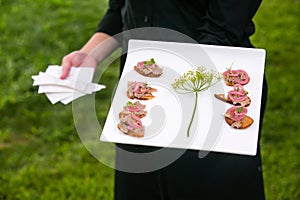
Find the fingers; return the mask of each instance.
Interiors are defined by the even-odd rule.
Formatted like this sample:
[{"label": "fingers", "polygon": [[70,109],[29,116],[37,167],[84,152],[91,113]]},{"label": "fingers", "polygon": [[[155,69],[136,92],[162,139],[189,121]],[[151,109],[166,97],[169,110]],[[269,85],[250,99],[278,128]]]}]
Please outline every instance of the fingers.
[{"label": "fingers", "polygon": [[60,77],[60,79],[64,79],[68,76],[72,66],[72,63],[69,57],[65,56],[62,61],[62,73]]},{"label": "fingers", "polygon": [[77,51],[75,51],[65,56],[62,60],[62,73],[60,77],[61,79],[65,79],[68,76],[71,69],[71,67],[78,67],[82,64],[84,60],[87,55],[87,54]]}]

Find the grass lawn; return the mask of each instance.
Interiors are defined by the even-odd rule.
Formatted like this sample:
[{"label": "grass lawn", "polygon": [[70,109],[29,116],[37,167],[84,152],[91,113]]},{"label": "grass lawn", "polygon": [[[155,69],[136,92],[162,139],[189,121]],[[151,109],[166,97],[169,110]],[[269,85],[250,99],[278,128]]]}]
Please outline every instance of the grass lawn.
[{"label": "grass lawn", "polygon": [[[96,160],[86,149],[77,135],[72,114],[72,105],[51,105],[44,95],[37,95],[37,88],[32,86],[32,81],[30,76],[44,70],[49,64],[60,64],[62,56],[71,51],[80,48],[94,31],[97,24],[107,6],[107,1],[43,0],[30,1],[26,0],[0,0],[0,68],[0,143],[0,199],[113,199],[114,171]],[[261,141],[266,196],[268,200],[300,200],[300,162],[299,158],[300,148],[300,105],[300,88],[299,84],[300,54],[300,0],[294,0],[269,0],[263,2],[259,11],[255,17],[257,33],[252,37],[253,45],[267,50],[266,73],[269,84],[269,96]],[[118,77],[118,63],[114,62],[101,78],[100,82],[108,86],[106,90],[96,95],[96,99],[102,99],[96,103],[99,122],[103,124],[110,104],[112,91]]]}]

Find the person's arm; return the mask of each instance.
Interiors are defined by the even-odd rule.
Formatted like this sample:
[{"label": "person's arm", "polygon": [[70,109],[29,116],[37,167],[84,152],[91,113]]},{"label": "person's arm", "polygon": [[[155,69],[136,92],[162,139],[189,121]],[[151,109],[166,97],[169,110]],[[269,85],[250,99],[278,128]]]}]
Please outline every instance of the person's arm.
[{"label": "person's arm", "polygon": [[261,3],[261,0],[245,0],[241,1],[235,0],[209,0],[207,7],[206,15],[203,19],[202,26],[198,27],[199,34],[197,39],[199,43],[214,44],[234,46],[252,46],[249,40],[249,36],[253,34],[255,30],[253,25],[252,19]]},{"label": "person's arm", "polygon": [[109,7],[104,16],[100,22],[98,26],[97,31],[80,50],[74,51],[63,57],[62,62],[62,70],[61,79],[65,79],[68,75],[70,71],[71,67],[78,67],[82,66],[97,67],[98,64],[113,51],[118,47],[118,43],[112,36],[122,31],[122,26],[121,9],[124,4],[124,0],[109,0]]}]

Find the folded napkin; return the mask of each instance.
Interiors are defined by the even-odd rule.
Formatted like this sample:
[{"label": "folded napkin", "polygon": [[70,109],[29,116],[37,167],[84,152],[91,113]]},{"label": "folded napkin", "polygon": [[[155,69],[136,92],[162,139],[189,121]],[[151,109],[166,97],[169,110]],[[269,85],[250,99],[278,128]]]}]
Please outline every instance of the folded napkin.
[{"label": "folded napkin", "polygon": [[39,86],[38,93],[44,93],[53,105],[58,102],[64,103],[62,104],[67,104],[78,98],[88,94],[99,91],[105,88],[105,85],[95,84],[97,83],[92,83],[93,76],[94,72],[94,69],[89,67],[83,67],[75,68],[77,67],[72,67],[69,74],[67,78],[63,80],[60,78],[62,71],[62,67],[55,65],[49,65],[45,72],[41,72],[37,75],[32,76],[33,81],[33,86]]}]

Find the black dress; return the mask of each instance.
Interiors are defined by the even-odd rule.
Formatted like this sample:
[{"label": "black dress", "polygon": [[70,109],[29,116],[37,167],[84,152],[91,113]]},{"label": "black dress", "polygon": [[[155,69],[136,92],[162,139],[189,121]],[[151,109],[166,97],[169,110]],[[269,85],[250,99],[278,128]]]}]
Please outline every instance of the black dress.
[{"label": "black dress", "polygon": [[[137,199],[150,200],[193,200],[204,199],[213,200],[217,199],[244,200],[260,200],[265,198],[263,184],[261,161],[259,144],[256,156],[246,156],[211,152],[205,158],[200,159],[198,155],[199,151],[188,150],[184,152],[182,156],[174,162],[164,168],[145,173],[131,173],[115,170],[115,200],[133,200]],[[108,9],[105,15],[99,24],[97,31],[106,33],[112,36],[120,32],[136,28],[147,27],[160,27],[178,31],[192,38],[196,41],[203,44],[211,44],[231,46],[252,47],[249,38],[255,31],[252,19],[262,0],[246,0],[242,1],[234,0],[110,0]],[[117,147],[116,165],[124,167],[131,164],[131,160],[120,149],[132,152],[149,152],[157,150],[158,148],[133,145],[118,144]],[[265,109],[267,93],[267,88],[266,81],[264,81],[261,111],[261,121]],[[169,149],[171,155],[173,151],[181,151],[176,149]],[[123,57],[121,64],[124,64],[125,58]]]}]

